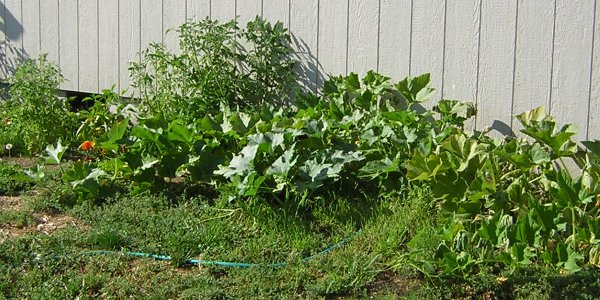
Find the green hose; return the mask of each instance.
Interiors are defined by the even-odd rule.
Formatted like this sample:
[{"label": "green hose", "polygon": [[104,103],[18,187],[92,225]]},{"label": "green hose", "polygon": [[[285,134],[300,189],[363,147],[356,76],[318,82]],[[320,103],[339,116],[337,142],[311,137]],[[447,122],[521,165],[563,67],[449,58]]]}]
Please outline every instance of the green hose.
[{"label": "green hose", "polygon": [[[206,265],[210,266],[233,267],[243,268],[258,267],[266,267],[277,268],[286,266],[290,263],[284,262],[266,264],[217,261],[193,259],[187,259],[182,265]],[[127,256],[147,258],[150,258],[163,261],[168,261],[172,260],[172,257],[163,255],[154,254],[139,252],[124,252],[104,250],[91,251],[81,252],[82,255],[98,255],[119,254],[123,254]],[[357,232],[335,244],[330,246],[319,252],[313,255],[303,258],[302,261],[308,261],[327,254],[347,244],[356,236]]]}]

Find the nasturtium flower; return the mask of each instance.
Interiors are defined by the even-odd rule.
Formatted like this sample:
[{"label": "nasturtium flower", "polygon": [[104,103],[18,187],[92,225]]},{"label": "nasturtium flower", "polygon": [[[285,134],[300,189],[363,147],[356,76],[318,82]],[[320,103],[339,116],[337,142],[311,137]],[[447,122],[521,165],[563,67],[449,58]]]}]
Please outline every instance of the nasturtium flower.
[{"label": "nasturtium flower", "polygon": [[93,141],[89,141],[85,140],[80,146],[80,147],[82,150],[87,151],[91,149],[95,146],[95,142]]}]

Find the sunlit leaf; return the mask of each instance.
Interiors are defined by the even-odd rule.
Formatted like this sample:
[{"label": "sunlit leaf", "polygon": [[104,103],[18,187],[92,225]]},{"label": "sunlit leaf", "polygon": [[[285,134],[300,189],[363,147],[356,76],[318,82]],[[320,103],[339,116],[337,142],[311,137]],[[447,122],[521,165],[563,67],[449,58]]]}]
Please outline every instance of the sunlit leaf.
[{"label": "sunlit leaf", "polygon": [[62,145],[60,139],[55,146],[53,145],[48,145],[45,150],[47,155],[47,156],[44,157],[47,164],[59,164],[62,162],[62,158],[65,153],[67,149],[67,147]]}]

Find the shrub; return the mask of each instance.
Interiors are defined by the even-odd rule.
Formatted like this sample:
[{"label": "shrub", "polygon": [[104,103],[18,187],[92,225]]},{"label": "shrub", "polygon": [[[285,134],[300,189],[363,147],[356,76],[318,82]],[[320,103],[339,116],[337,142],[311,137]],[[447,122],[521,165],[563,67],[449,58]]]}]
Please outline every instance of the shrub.
[{"label": "shrub", "polygon": [[[469,116],[468,105],[453,102],[454,112],[439,111],[442,120],[431,123],[432,112],[419,113],[411,106],[428,99],[433,90],[429,85],[429,75],[406,79],[394,85],[388,77],[371,72],[361,80],[355,73],[345,77],[333,78],[327,82],[322,96],[309,95],[298,99],[296,109],[250,112],[225,110],[191,122],[185,122],[177,118],[146,118],[128,132],[126,122],[115,124],[107,133],[95,140],[95,148],[85,154],[90,159],[75,164],[65,177],[83,197],[94,197],[99,187],[119,178],[129,183],[133,192],[167,187],[177,178],[187,178],[194,184],[202,184],[209,189],[214,188],[225,199],[260,197],[274,203],[305,206],[318,198],[340,193],[353,197],[369,194],[385,194],[403,188],[406,171],[403,164],[417,148],[431,148],[459,129]],[[458,117],[454,111],[466,111]]]},{"label": "shrub", "polygon": [[9,98],[0,104],[2,121],[0,125],[0,144],[12,144],[15,152],[36,153],[45,148],[47,144],[62,139],[67,141],[72,139],[74,130],[73,114],[69,111],[69,107],[66,100],[57,96],[56,91],[63,80],[58,66],[48,61],[43,54],[38,59],[26,60],[22,65],[18,67],[13,76],[9,80]]},{"label": "shrub", "polygon": [[169,119],[176,117],[191,120],[201,117],[208,113],[217,113],[222,106],[251,110],[264,105],[280,105],[288,103],[297,87],[296,78],[293,71],[295,62],[291,57],[293,51],[289,45],[290,38],[285,28],[279,23],[273,25],[258,18],[248,24],[245,29],[239,29],[237,21],[231,21],[223,24],[208,19],[196,22],[190,21],[178,27],[180,53],[173,53],[163,44],[152,44],[142,52],[142,59],[140,63],[133,63],[130,69],[134,85],[139,91],[140,100],[146,110],[155,115],[162,115]]}]

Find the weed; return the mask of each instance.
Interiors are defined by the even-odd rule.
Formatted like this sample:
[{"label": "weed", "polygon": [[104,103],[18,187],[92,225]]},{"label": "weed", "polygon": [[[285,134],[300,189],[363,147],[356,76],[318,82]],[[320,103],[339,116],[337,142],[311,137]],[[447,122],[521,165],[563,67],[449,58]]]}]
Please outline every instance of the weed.
[{"label": "weed", "polygon": [[17,195],[20,193],[29,189],[33,186],[33,182],[23,171],[19,166],[11,165],[3,161],[0,161],[0,196],[6,195],[11,196]]},{"label": "weed", "polygon": [[7,225],[14,227],[21,228],[35,224],[35,220],[30,211],[16,210],[8,210],[0,212],[0,226]]}]

